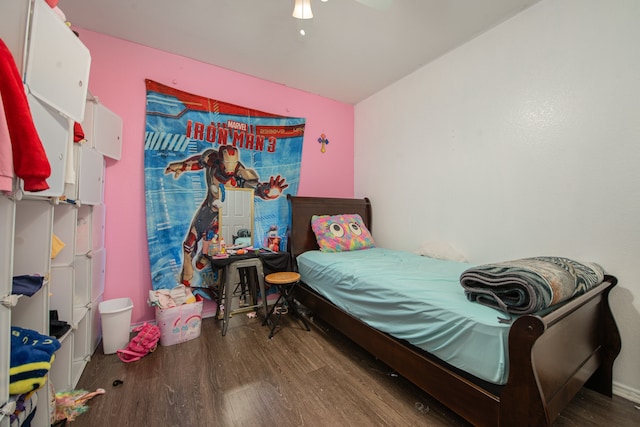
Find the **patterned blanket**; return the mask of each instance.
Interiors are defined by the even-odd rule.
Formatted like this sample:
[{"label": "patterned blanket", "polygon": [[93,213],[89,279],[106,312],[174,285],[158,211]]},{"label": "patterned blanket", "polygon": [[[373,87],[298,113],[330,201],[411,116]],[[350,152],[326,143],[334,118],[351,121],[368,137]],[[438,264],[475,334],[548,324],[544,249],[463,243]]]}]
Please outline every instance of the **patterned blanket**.
[{"label": "patterned blanket", "polygon": [[493,307],[512,314],[524,314],[533,313],[552,306],[577,295],[583,294],[603,280],[604,274],[602,267],[595,263],[583,263],[560,257],[534,257],[473,267],[462,273],[460,280],[468,300]]}]

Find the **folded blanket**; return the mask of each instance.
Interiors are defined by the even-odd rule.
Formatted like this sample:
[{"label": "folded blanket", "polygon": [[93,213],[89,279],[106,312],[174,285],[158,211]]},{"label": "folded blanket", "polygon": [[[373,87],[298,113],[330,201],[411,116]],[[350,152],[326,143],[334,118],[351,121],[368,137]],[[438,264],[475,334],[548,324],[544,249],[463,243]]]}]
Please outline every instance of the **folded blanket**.
[{"label": "folded blanket", "polygon": [[536,257],[483,265],[471,268],[462,273],[460,281],[469,300],[499,309],[507,313],[518,314],[533,313],[552,306],[579,294],[583,294],[603,280],[604,274],[602,267],[595,263],[582,263],[567,258],[555,257]]}]

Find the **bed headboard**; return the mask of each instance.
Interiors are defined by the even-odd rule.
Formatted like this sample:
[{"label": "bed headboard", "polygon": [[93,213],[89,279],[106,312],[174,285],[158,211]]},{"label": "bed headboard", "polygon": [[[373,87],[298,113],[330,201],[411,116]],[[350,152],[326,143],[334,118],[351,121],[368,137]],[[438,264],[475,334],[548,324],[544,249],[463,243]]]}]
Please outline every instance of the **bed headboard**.
[{"label": "bed headboard", "polygon": [[316,215],[359,214],[363,220],[368,229],[372,232],[372,215],[371,204],[368,198],[358,199],[315,197],[304,197],[287,195],[290,205],[292,222],[289,240],[289,250],[291,254],[295,265],[295,260],[297,256],[306,251],[318,249],[317,241],[311,227],[311,216]]}]

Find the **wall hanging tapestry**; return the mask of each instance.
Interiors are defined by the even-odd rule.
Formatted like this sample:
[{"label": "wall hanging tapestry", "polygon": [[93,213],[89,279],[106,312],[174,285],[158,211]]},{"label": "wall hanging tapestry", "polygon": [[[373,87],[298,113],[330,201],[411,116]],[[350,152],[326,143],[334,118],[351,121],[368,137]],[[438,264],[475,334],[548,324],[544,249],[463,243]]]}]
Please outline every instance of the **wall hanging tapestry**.
[{"label": "wall hanging tapestry", "polygon": [[150,80],[146,80],[146,123],[144,169],[148,245],[153,289],[171,289],[180,283],[195,287],[212,287],[216,281],[216,275],[202,253],[202,248],[209,239],[217,238],[219,222],[219,210],[226,188],[254,188],[254,247],[266,247],[277,235],[281,251],[286,249],[289,224],[289,211],[286,194],[296,195],[298,190],[305,119],[279,116],[187,93]]}]

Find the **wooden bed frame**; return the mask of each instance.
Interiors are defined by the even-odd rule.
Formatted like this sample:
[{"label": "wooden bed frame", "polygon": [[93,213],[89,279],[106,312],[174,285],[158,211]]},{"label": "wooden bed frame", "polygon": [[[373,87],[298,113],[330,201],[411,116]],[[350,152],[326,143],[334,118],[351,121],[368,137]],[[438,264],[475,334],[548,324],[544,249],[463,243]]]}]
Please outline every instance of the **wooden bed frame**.
[{"label": "wooden bed frame", "polygon": [[[373,328],[347,314],[302,283],[295,298],[321,319],[359,345],[407,379],[476,426],[531,426],[550,425],[567,404],[584,385],[610,397],[612,393],[612,367],[621,347],[621,339],[608,302],[608,294],[618,281],[615,277],[607,275],[602,283],[587,293],[575,298],[544,316],[526,315],[519,318],[512,325],[509,333],[508,382],[502,386],[491,385],[453,368],[432,356]],[[289,196],[292,218],[292,226],[288,246],[294,262],[302,252],[319,249],[310,224],[311,215],[360,214],[371,231],[372,208],[368,199],[354,199],[295,197]]]}]

